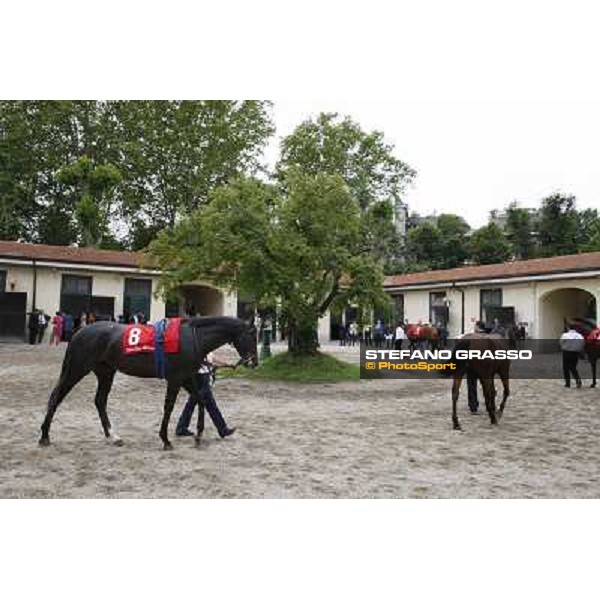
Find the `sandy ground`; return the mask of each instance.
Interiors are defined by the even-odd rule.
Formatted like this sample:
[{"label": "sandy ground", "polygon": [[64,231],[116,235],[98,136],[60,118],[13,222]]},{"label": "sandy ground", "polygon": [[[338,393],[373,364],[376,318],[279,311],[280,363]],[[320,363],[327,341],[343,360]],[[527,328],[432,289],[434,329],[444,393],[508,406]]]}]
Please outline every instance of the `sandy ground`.
[{"label": "sandy ground", "polygon": [[[109,403],[109,414],[125,445],[119,448],[105,443],[93,400],[96,379],[90,375],[75,388],[59,408],[51,430],[52,447],[39,449],[37,442],[47,398],[57,376],[64,349],[0,344],[0,421],[3,427],[0,442],[0,497],[256,497],[260,498],[301,497],[479,498],[484,497],[600,497],[600,445],[597,438],[600,421],[600,389],[565,390],[559,381],[513,381],[513,393],[500,426],[492,429],[486,415],[469,415],[464,396],[459,407],[464,432],[451,431],[449,381],[366,381],[326,385],[298,385],[225,380],[217,382],[216,397],[229,422],[239,428],[233,437],[221,441],[209,421],[201,448],[195,449],[192,438],[174,439],[175,451],[164,452],[157,434],[162,412],[164,383],[117,375]],[[176,410],[180,409],[185,397],[181,395]],[[588,364],[581,367],[587,376]]]}]

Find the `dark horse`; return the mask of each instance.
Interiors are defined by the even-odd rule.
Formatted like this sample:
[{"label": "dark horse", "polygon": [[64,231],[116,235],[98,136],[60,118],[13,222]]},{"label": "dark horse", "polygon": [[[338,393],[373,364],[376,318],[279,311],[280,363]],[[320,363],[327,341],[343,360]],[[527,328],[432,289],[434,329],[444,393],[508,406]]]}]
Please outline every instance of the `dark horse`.
[{"label": "dark horse", "polygon": [[[47,413],[41,428],[42,433],[39,443],[43,446],[50,445],[49,432],[54,413],[63,399],[82,378],[93,371],[98,380],[95,402],[106,438],[119,446],[122,442],[113,430],[107,413],[107,401],[116,371],[137,377],[158,378],[154,353],[127,355],[122,351],[122,341],[125,325],[105,321],[92,324],[78,331],[73,337],[66,351],[59,380],[50,396]],[[242,320],[228,317],[199,317],[182,320],[180,332],[180,352],[165,355],[167,387],[160,436],[166,450],[173,449],[168,437],[168,423],[181,386],[192,395],[199,395],[194,376],[207,354],[226,343],[232,343],[241,357],[240,364],[255,366],[258,362],[255,331]],[[199,409],[196,440],[198,446],[204,427],[204,410]]]},{"label": "dark horse", "polygon": [[[454,430],[462,430],[457,415],[457,404],[461,383],[467,371],[470,370],[481,381],[487,411],[492,425],[497,425],[503,413],[510,390],[509,382],[510,360],[501,360],[489,358],[481,359],[461,359],[453,358],[451,362],[456,363],[456,369],[440,371],[440,373],[453,377],[452,396],[452,420]],[[495,351],[499,349],[506,350],[515,345],[513,340],[497,334],[471,333],[463,336],[454,348],[454,356],[457,350],[477,350],[483,352],[487,350]],[[494,379],[496,374],[500,377],[503,387],[503,399],[497,411],[495,402],[496,394]]]}]

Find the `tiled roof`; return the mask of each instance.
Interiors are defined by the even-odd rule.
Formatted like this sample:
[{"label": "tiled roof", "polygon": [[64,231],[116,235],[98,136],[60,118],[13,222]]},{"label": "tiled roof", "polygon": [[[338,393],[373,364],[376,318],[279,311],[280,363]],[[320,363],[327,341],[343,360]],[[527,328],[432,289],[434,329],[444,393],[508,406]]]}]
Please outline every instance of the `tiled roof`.
[{"label": "tiled roof", "polygon": [[479,280],[508,278],[565,273],[594,270],[600,270],[600,252],[579,254],[509,262],[499,264],[468,266],[445,270],[440,270],[389,276],[385,278],[385,287],[406,287],[431,284],[463,282]]},{"label": "tiled roof", "polygon": [[[108,250],[101,250],[89,247],[56,246],[52,245],[22,243],[6,241],[0,241],[0,257],[27,260],[35,259],[45,261],[88,264],[120,267],[143,268],[142,261],[144,257],[143,253]],[[147,261],[144,266],[148,267]]]}]

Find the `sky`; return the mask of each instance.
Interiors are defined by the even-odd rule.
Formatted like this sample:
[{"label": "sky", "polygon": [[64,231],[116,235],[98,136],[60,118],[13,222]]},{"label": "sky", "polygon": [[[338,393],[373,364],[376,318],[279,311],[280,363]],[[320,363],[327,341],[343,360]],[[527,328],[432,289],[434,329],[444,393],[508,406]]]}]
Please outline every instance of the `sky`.
[{"label": "sky", "polygon": [[405,198],[410,210],[423,214],[453,212],[460,214],[475,228],[486,223],[490,210],[504,207],[514,199],[523,206],[536,207],[542,198],[556,191],[576,195],[579,208],[600,207],[600,130],[598,126],[599,105],[593,106],[560,92],[547,98],[538,95],[521,98],[515,91],[504,90],[499,94],[483,98],[476,95],[477,82],[473,81],[443,102],[433,102],[428,106],[411,105],[410,99],[378,98],[321,101],[315,100],[274,100],[276,136],[266,153],[269,164],[273,164],[277,157],[279,140],[305,119],[324,110],[350,115],[366,129],[380,129],[395,147],[395,155],[417,170],[416,182],[407,190]]},{"label": "sky", "polygon": [[[6,48],[19,47],[18,60],[7,61],[3,82],[13,97],[80,98],[271,98],[277,134],[265,153],[268,164],[276,161],[278,140],[307,118],[324,110],[350,115],[366,130],[380,129],[395,148],[396,155],[417,171],[417,178],[405,197],[410,209],[423,214],[450,211],[462,215],[473,227],[485,224],[489,211],[515,201],[534,208],[542,198],[556,191],[576,195],[579,208],[600,207],[600,10],[592,0],[504,0],[500,3],[477,0],[343,0],[304,0],[301,4],[269,0],[237,3],[234,11],[230,2],[208,3],[190,16],[188,3],[172,0],[183,9],[164,12],[157,0],[145,11],[111,0],[121,12],[117,23],[109,10],[93,15],[102,40],[106,27],[122,31],[122,37],[114,35],[110,44],[89,44],[87,28],[78,40],[58,35],[46,25],[52,6],[42,3],[32,19],[27,2],[16,22],[27,22],[31,39],[40,40],[40,48],[23,46],[17,28],[5,30]],[[136,47],[130,36],[139,34],[145,52],[135,52],[135,70],[121,55]],[[80,18],[78,10],[60,16],[70,35],[79,28],[68,21]],[[87,50],[71,56],[71,48],[81,42]],[[128,28],[126,15],[136,23],[135,33]],[[56,78],[61,67],[65,77]]]},{"label": "sky", "polygon": [[[458,2],[437,5],[435,13],[417,6],[392,20],[391,26],[379,18],[375,35],[365,41],[371,47],[381,37],[382,65],[372,58],[366,65],[354,47],[347,48],[346,61],[357,68],[333,61],[327,68],[338,75],[338,92],[321,73],[300,97],[282,94],[274,100],[274,115],[278,138],[287,134],[304,119],[325,110],[351,115],[363,128],[383,130],[386,139],[394,145],[396,155],[419,173],[412,188],[405,195],[409,208],[422,214],[448,212],[460,214],[473,226],[485,225],[490,211],[516,200],[523,206],[537,207],[542,198],[556,191],[576,195],[578,208],[600,207],[600,95],[599,91],[600,53],[596,14],[587,10],[591,3],[549,3],[503,3],[495,10],[479,10],[478,3]],[[266,152],[271,163],[277,155],[277,139]],[[370,31],[369,17],[365,17],[364,32]]]}]

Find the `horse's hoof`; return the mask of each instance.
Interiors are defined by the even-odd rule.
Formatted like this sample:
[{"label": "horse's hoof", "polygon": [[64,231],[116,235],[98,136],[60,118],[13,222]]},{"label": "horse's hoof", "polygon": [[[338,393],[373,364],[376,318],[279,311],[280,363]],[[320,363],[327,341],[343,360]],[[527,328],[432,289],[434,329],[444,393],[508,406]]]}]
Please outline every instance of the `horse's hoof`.
[{"label": "horse's hoof", "polygon": [[461,425],[456,423],[456,424],[453,425],[453,430],[458,431],[462,431]]},{"label": "horse's hoof", "polygon": [[40,447],[46,447],[50,446],[50,440],[51,439],[42,437],[39,441],[38,443]]},{"label": "horse's hoof", "polygon": [[173,445],[169,442],[165,442],[164,445],[164,449],[165,451],[169,451],[173,450]]},{"label": "horse's hoof", "polygon": [[195,443],[195,447],[198,448],[201,444],[201,442],[202,438],[197,436],[194,439]]},{"label": "horse's hoof", "polygon": [[123,446],[124,444],[123,440],[120,438],[113,440],[113,445],[119,447]]},{"label": "horse's hoof", "polygon": [[502,412],[501,411],[497,411],[496,414],[496,425],[498,421],[499,422],[502,416]]},{"label": "horse's hoof", "polygon": [[596,383],[592,383],[590,386],[591,388],[595,388],[596,387]]}]

